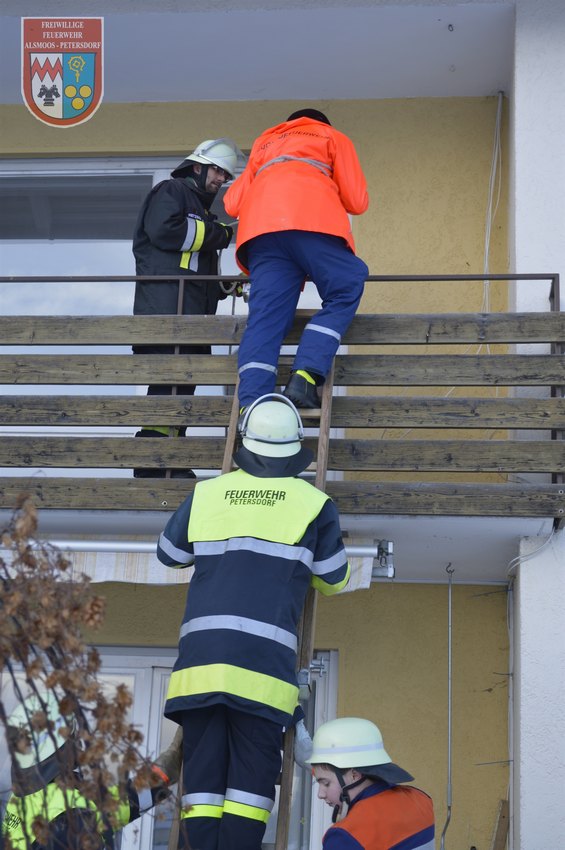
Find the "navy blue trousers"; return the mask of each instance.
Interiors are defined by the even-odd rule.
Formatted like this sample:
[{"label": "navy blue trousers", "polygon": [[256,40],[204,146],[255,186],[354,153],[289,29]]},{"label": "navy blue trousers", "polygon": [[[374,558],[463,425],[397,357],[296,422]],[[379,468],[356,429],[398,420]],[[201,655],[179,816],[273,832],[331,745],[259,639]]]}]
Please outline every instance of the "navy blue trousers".
[{"label": "navy blue trousers", "polygon": [[274,392],[281,345],[292,325],[304,279],[311,278],[315,284],[322,301],[322,308],[308,322],[301,337],[292,370],[304,370],[326,377],[342,337],[354,316],[362,296],[368,269],[365,263],[352,252],[341,238],[321,233],[290,230],[265,234],[251,240],[247,249],[251,282],[248,321],[238,352],[239,390],[239,404],[245,407],[262,395]]},{"label": "navy blue trousers", "polygon": [[179,850],[189,847],[195,850],[260,850],[268,819],[275,801],[275,784],[281,768],[282,727],[272,721],[230,708],[224,705],[217,705],[202,709],[192,709],[183,713],[183,805],[191,806],[190,811],[183,811],[180,823]]}]

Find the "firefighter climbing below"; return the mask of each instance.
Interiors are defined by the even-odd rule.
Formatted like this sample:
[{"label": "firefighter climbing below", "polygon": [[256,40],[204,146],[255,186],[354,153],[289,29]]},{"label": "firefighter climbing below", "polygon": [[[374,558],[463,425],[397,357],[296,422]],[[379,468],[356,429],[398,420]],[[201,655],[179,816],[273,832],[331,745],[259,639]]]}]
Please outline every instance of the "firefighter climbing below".
[{"label": "firefighter climbing below", "polygon": [[238,470],[200,482],[172,516],[159,540],[157,556],[164,565],[180,568],[195,564],[180,634],[179,651],[168,688],[165,715],[183,727],[183,804],[179,848],[195,847],[201,850],[259,850],[275,797],[275,783],[280,771],[283,730],[303,719],[298,703],[297,658],[299,620],[309,585],[328,596],[342,590],[349,578],[349,566],[341,535],[337,510],[330,497],[298,476],[310,463],[313,454],[302,445],[303,426],[295,406],[283,396],[268,395],[249,406],[242,422],[242,446],[233,454]]}]

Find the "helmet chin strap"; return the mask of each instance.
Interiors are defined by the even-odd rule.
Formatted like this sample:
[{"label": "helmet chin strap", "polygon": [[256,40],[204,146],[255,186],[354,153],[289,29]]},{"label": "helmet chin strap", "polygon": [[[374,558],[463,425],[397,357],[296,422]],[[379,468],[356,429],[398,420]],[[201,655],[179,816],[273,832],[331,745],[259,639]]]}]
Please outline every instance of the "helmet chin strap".
[{"label": "helmet chin strap", "polygon": [[358,780],[346,785],[342,771],[334,767],[335,774],[341,786],[340,803],[335,806],[332,813],[332,823],[335,823],[344,819],[348,813],[351,802],[349,791],[363,783],[366,777],[362,775]]},{"label": "helmet chin strap", "polygon": [[206,190],[206,184],[209,165],[207,164],[200,164],[200,173],[197,173],[192,169],[190,174],[186,174],[185,178],[191,187],[195,189],[202,199],[207,207],[210,207],[216,196],[216,192],[210,192]]}]

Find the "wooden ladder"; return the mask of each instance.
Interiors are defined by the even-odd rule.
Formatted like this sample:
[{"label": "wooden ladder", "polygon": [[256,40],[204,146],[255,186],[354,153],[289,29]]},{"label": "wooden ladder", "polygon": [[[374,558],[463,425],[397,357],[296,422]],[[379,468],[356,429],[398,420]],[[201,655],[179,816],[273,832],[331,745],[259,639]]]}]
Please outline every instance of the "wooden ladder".
[{"label": "wooden ladder", "polygon": [[[319,430],[315,472],[315,486],[325,492],[326,481],[334,374],[334,364],[323,385],[321,400],[320,410],[304,409],[298,410],[307,426],[319,421]],[[275,844],[275,850],[287,850],[292,798],[292,790],[294,770],[294,743],[295,731],[294,726],[286,730],[284,737],[277,824]],[[310,668],[313,652],[316,606],[316,592],[310,587],[307,595],[299,627],[297,661],[297,672],[304,672],[305,681],[309,683]],[[222,468],[222,474],[231,471],[233,454],[237,435],[237,422],[239,417],[238,388],[236,384],[234,397],[226,439],[226,443]]]}]

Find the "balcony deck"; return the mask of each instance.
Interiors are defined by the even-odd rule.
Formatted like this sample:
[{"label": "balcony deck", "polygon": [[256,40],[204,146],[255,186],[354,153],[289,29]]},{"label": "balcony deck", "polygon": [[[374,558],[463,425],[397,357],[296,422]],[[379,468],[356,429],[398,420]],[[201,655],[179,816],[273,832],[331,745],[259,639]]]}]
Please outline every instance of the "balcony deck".
[{"label": "balcony deck", "polygon": [[[358,314],[342,342],[348,351],[337,355],[327,488],[342,514],[461,516],[553,517],[558,522],[565,514],[565,447],[561,439],[565,429],[565,357],[565,316],[554,309],[557,275],[508,276],[504,280],[550,280],[553,285],[546,313]],[[190,480],[131,478],[132,467],[175,468],[190,465],[200,476],[213,475],[221,468],[225,430],[228,424],[236,375],[236,352],[245,324],[244,316],[2,316],[0,328],[5,353],[0,354],[0,383],[7,387],[0,399],[0,467],[5,468],[0,486],[0,509],[12,509],[21,493],[30,492],[43,509],[172,511],[195,483]],[[144,344],[188,344],[221,345],[227,352],[210,355],[149,355],[113,352],[113,348]],[[204,395],[163,397],[135,394],[148,384],[196,383]],[[190,428],[188,437],[165,439],[132,439],[141,423]],[[295,343],[308,317],[299,313],[286,345]],[[291,356],[280,357],[279,382],[286,382]],[[413,279],[371,277],[383,284]],[[468,276],[444,278],[461,283],[479,278]],[[50,283],[64,279],[25,279]]]}]

